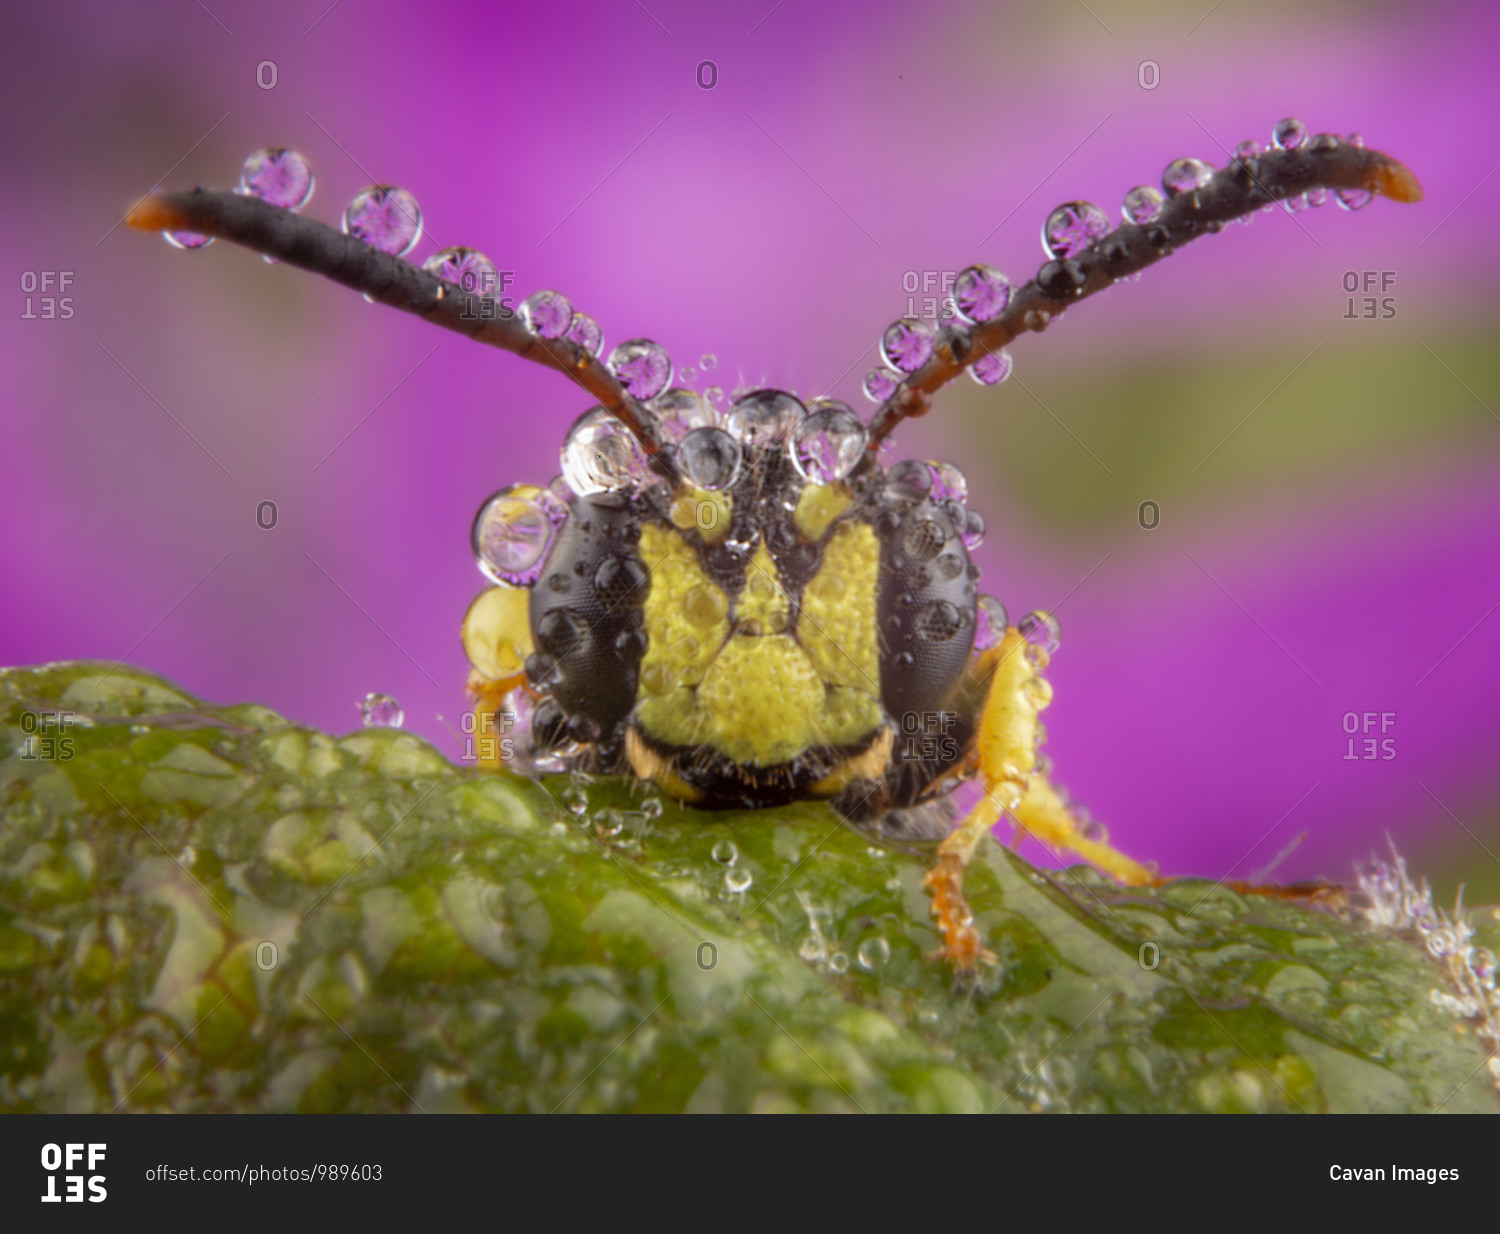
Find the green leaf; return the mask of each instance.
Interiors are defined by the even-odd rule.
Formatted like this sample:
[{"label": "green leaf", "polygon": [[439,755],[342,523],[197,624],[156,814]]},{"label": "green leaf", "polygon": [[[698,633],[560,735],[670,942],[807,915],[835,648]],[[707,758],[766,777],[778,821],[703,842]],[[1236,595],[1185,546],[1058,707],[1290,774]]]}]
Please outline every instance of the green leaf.
[{"label": "green leaf", "polygon": [[[8,1110],[436,1110],[1296,1111],[1497,1110],[1483,1048],[1468,1026],[1430,1001],[1446,977],[1416,944],[1278,897],[1246,896],[1204,880],[1180,880],[1152,892],[1117,889],[1089,870],[1041,872],[997,845],[987,845],[966,880],[977,924],[999,961],[966,986],[929,955],[937,944],[922,886],[928,854],[879,847],[817,803],[756,812],[697,813],[620,780],[525,779],[457,768],[413,734],[371,728],[340,739],[291,724],[262,706],[213,707],[138,669],[76,662],[0,673],[9,754],[0,765],[0,1108]],[[70,713],[67,754],[33,758],[25,739],[54,710]]]}]

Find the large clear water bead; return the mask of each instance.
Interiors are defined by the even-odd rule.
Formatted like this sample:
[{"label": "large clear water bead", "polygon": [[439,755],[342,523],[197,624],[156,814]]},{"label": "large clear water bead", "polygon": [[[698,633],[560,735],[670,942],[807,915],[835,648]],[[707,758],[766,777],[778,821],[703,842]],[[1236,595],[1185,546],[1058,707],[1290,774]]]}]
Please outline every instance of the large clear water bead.
[{"label": "large clear water bead", "polygon": [[563,337],[571,326],[574,316],[572,307],[568,299],[560,293],[550,290],[540,290],[526,298],[520,307],[520,314],[523,324],[532,334],[551,339]]},{"label": "large clear water bead", "polygon": [[1169,195],[1198,191],[1209,183],[1214,173],[1212,165],[1200,159],[1186,157],[1173,160],[1164,170],[1162,184]]},{"label": "large clear water bead", "polygon": [[1290,150],[1300,148],[1307,139],[1306,127],[1300,119],[1293,117],[1287,117],[1278,122],[1273,128],[1273,143],[1278,148]]},{"label": "large clear water bead", "polygon": [[869,371],[862,382],[862,390],[866,398],[877,404],[885,402],[897,390],[901,380],[901,375],[885,368],[877,368]]},{"label": "large clear water bead", "polygon": [[1145,226],[1156,221],[1159,217],[1166,200],[1160,190],[1151,185],[1140,185],[1125,193],[1122,204],[1122,215],[1125,221],[1141,226]]},{"label": "large clear water bead", "polygon": [[740,474],[743,452],[739,441],[723,429],[711,425],[692,430],[684,437],[677,448],[677,463],[684,477],[700,488],[707,490],[716,490],[731,487]]},{"label": "large clear water bead", "polygon": [[1073,258],[1109,232],[1108,219],[1103,210],[1090,202],[1074,201],[1057,206],[1047,217],[1042,228],[1042,245],[1048,256],[1056,260]]},{"label": "large clear water bead", "polygon": [[792,459],[799,473],[811,483],[820,485],[840,482],[850,474],[863,454],[866,443],[865,428],[857,416],[847,407],[824,406],[810,412],[796,427],[792,436]]},{"label": "large clear water bead", "polygon": [[973,380],[982,385],[991,386],[1003,383],[1011,375],[1013,368],[1013,360],[1008,350],[1002,349],[981,357],[970,366],[968,371]]},{"label": "large clear water bead", "polygon": [[1029,646],[1036,647],[1050,654],[1056,651],[1060,644],[1060,626],[1057,620],[1052,614],[1040,610],[1027,613],[1017,622],[1017,630]]},{"label": "large clear water bead", "polygon": [[750,451],[759,452],[776,445],[807,415],[807,409],[795,396],[784,391],[766,389],[750,392],[735,402],[725,419],[725,428]]},{"label": "large clear water bead", "polygon": [[360,190],[348,204],[341,220],[342,230],[379,250],[394,256],[403,256],[413,248],[422,234],[422,214],[415,197],[406,190],[391,185],[370,185]]},{"label": "large clear water bead", "polygon": [[556,530],[567,517],[567,508],[551,491],[528,485],[513,485],[500,490],[487,499],[479,509],[471,529],[471,546],[479,569],[489,581],[516,586],[531,586],[540,574],[548,548]]},{"label": "large clear water bead", "polygon": [[940,502],[955,501],[962,504],[967,502],[968,493],[966,477],[958,467],[950,462],[940,461],[929,461],[928,465],[932,476],[930,494],[933,500]]},{"label": "large clear water bead", "polygon": [[480,296],[495,296],[498,287],[499,277],[497,269],[487,256],[473,248],[455,246],[441,250],[427,258],[422,267],[426,272],[457,286],[467,295]]},{"label": "large clear water bead", "polygon": [[671,376],[672,366],[667,351],[659,344],[649,339],[637,338],[624,341],[613,349],[608,358],[607,367],[632,396],[640,400],[650,400],[667,388]]},{"label": "large clear water bead", "polygon": [[580,416],[570,428],[560,452],[562,474],[572,490],[581,496],[620,492],[635,488],[649,478],[649,465],[645,454],[632,435],[604,407],[596,407]]},{"label": "large clear water bead", "polygon": [[935,330],[931,324],[916,318],[904,318],[890,325],[881,337],[880,347],[882,358],[887,366],[905,375],[921,369],[932,356],[935,346]]},{"label": "large clear water bead", "polygon": [[597,322],[591,316],[575,311],[565,337],[596,357],[602,348],[603,338],[602,331]]},{"label": "large clear water bead", "polygon": [[272,205],[295,212],[303,208],[311,198],[316,182],[308,159],[296,151],[277,147],[265,147],[251,154],[243,164],[238,191],[243,195],[254,196]]},{"label": "large clear water bead", "polygon": [[1010,282],[1002,272],[988,265],[974,264],[959,273],[955,280],[952,294],[955,307],[960,317],[967,322],[978,324],[990,321],[1001,315],[1008,305],[1012,290]]},{"label": "large clear water bead", "polygon": [[671,444],[678,444],[694,429],[717,424],[717,416],[712,407],[703,396],[692,390],[683,388],[673,388],[665,391],[650,402],[649,407],[655,418],[664,440]]}]

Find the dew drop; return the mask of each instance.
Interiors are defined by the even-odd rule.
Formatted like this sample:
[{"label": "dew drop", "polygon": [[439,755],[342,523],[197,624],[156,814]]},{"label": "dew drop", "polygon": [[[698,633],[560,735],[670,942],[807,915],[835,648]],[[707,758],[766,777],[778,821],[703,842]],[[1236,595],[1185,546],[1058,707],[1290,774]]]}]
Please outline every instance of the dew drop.
[{"label": "dew drop", "polygon": [[1278,148],[1290,150],[1299,148],[1306,141],[1307,135],[1305,126],[1301,120],[1294,117],[1287,117],[1278,122],[1273,129],[1273,143]]},{"label": "dew drop", "polygon": [[905,499],[920,500],[928,494],[932,485],[932,470],[925,462],[907,459],[895,464],[887,472],[886,483],[887,489],[895,495]]},{"label": "dew drop", "polygon": [[1348,211],[1355,211],[1365,208],[1374,200],[1374,193],[1368,190],[1356,188],[1337,190],[1335,194],[1336,201],[1340,207]]},{"label": "dew drop", "polygon": [[718,360],[717,356],[713,353],[705,353],[700,359],[700,366],[705,372],[713,369],[717,366]]},{"label": "dew drop", "polygon": [[546,552],[555,531],[567,518],[567,508],[550,491],[527,485],[513,485],[499,490],[480,507],[471,529],[471,547],[480,570],[490,581],[515,586],[531,586],[542,572]]},{"label": "dew drop", "polygon": [[1327,133],[1318,133],[1306,142],[1306,148],[1312,151],[1325,152],[1336,150],[1341,144],[1339,139],[1335,134]]},{"label": "dew drop", "polygon": [[829,958],[828,962],[831,969],[836,973],[841,974],[847,972],[849,965],[849,957],[844,952],[835,952]]},{"label": "dew drop", "polygon": [[1214,173],[1213,167],[1205,161],[1194,158],[1180,158],[1170,163],[1164,171],[1162,183],[1168,194],[1173,195],[1200,190],[1209,183]]},{"label": "dew drop", "polygon": [[714,861],[725,865],[732,866],[739,856],[737,846],[730,840],[721,840],[712,847],[711,856]]},{"label": "dew drop", "polygon": [[983,517],[975,510],[967,510],[965,524],[961,534],[961,539],[966,548],[972,551],[980,546],[985,536],[986,526]]},{"label": "dew drop", "polygon": [[1296,194],[1283,199],[1283,206],[1286,211],[1294,214],[1304,212],[1309,208],[1309,203],[1305,194]]},{"label": "dew drop", "polygon": [[823,406],[807,415],[797,426],[792,437],[792,459],[799,473],[811,483],[821,485],[842,481],[849,475],[863,454],[866,443],[866,433],[863,425],[849,408],[841,406]]},{"label": "dew drop", "polygon": [[716,425],[716,414],[705,398],[694,391],[682,388],[673,388],[665,391],[650,402],[649,407],[656,419],[664,440],[672,444],[678,444],[694,429]]},{"label": "dew drop", "polygon": [[1054,653],[1060,645],[1060,626],[1056,618],[1048,612],[1032,611],[1023,616],[1017,624],[1017,630],[1030,646],[1039,648],[1049,654]]},{"label": "dew drop", "polygon": [[880,341],[881,357],[889,367],[904,373],[912,373],[923,367],[932,356],[935,344],[935,331],[930,324],[915,318],[903,318],[886,329]]},{"label": "dew drop", "polygon": [[551,339],[563,337],[571,327],[574,314],[570,303],[566,297],[552,290],[540,290],[527,297],[520,307],[520,315],[523,323],[532,334]]},{"label": "dew drop", "polygon": [[968,371],[972,379],[981,385],[990,386],[1001,384],[1009,378],[1013,370],[1013,360],[1008,350],[1002,349],[983,356],[970,365]]},{"label": "dew drop", "polygon": [[733,895],[740,895],[748,891],[754,879],[748,870],[740,869],[730,869],[724,873],[724,884],[727,892]]},{"label": "dew drop", "polygon": [[468,295],[493,296],[498,286],[499,278],[497,269],[487,256],[475,249],[458,246],[443,249],[427,258],[422,267],[424,271],[459,287]]},{"label": "dew drop", "polygon": [[1247,139],[1238,143],[1234,150],[1234,154],[1237,158],[1244,159],[1254,158],[1263,153],[1263,148],[1259,142],[1253,139]]},{"label": "dew drop", "polygon": [[1058,206],[1047,216],[1042,229],[1042,245],[1048,256],[1054,259],[1065,259],[1075,257],[1109,232],[1108,218],[1101,209],[1089,202],[1074,201]]},{"label": "dew drop", "polygon": [[862,387],[864,394],[870,401],[878,404],[886,401],[897,390],[901,379],[899,374],[884,368],[877,368],[869,371],[863,380]]},{"label": "dew drop", "polygon": [[983,594],[978,599],[976,607],[976,629],[974,645],[976,650],[986,650],[996,645],[1003,639],[1008,628],[1008,616],[1004,605],[991,595]]},{"label": "dew drop", "polygon": [[749,450],[760,451],[777,445],[807,414],[805,406],[793,395],[779,390],[759,390],[747,394],[736,402],[726,417],[724,426]]},{"label": "dew drop", "polygon": [[387,694],[373,692],[366,695],[359,707],[365,727],[400,728],[404,721],[404,713],[398,700]]},{"label": "dew drop", "polygon": [[719,409],[724,403],[725,397],[722,387],[715,385],[710,385],[704,389],[704,396],[715,409]]},{"label": "dew drop", "polygon": [[1126,221],[1143,227],[1158,220],[1166,200],[1161,191],[1151,185],[1140,185],[1127,192],[1123,199],[1122,214]]},{"label": "dew drop", "polygon": [[164,231],[162,234],[169,244],[179,249],[191,251],[201,249],[212,243],[214,237],[188,231]]},{"label": "dew drop", "polygon": [[1326,205],[1329,196],[1329,192],[1326,188],[1319,187],[1307,190],[1306,197],[1309,206],[1316,208]]},{"label": "dew drop", "polygon": [[660,818],[664,811],[663,803],[660,797],[651,796],[644,799],[640,806],[640,812],[647,820],[654,820]]},{"label": "dew drop", "polygon": [[671,361],[665,349],[651,339],[635,338],[621,343],[612,350],[608,358],[607,365],[612,374],[625,385],[628,392],[637,399],[644,400],[653,398],[668,386],[672,369]]},{"label": "dew drop", "polygon": [[602,347],[603,338],[602,331],[597,322],[591,316],[574,311],[565,337],[593,355],[597,357]]},{"label": "dew drop", "polygon": [[952,297],[957,312],[964,321],[978,324],[990,321],[1001,315],[1009,304],[1012,288],[1006,276],[998,270],[984,264],[975,264],[960,272],[954,282]]},{"label": "dew drop", "polygon": [[876,971],[882,968],[889,962],[891,951],[889,943],[884,937],[876,936],[864,940],[857,949],[856,958],[859,966],[868,971]]},{"label": "dew drop", "polygon": [[686,434],[677,448],[677,461],[684,477],[700,488],[708,490],[719,490],[733,485],[741,470],[743,452],[739,441],[726,430],[713,426],[704,426]]},{"label": "dew drop", "polygon": [[1364,148],[1365,144],[1364,140],[1361,134],[1357,133],[1349,133],[1346,139],[1347,144],[1352,147],[1359,148]]},{"label": "dew drop", "polygon": [[270,204],[295,212],[303,208],[311,197],[314,189],[314,177],[308,160],[298,152],[284,148],[266,147],[255,152],[246,159],[242,167],[239,190],[242,195],[254,196]]},{"label": "dew drop", "polygon": [[929,462],[933,483],[930,491],[934,500],[941,502],[954,501],[962,503],[967,501],[968,492],[966,477],[957,466],[949,462]]},{"label": "dew drop", "polygon": [[341,222],[342,230],[381,251],[399,257],[409,252],[421,236],[423,227],[421,210],[414,196],[406,190],[391,185],[371,185],[359,191],[346,207]]},{"label": "dew drop", "polygon": [[617,492],[635,487],[649,476],[649,467],[644,453],[629,432],[604,408],[597,407],[581,415],[570,428],[560,452],[562,473],[571,489],[581,495]]},{"label": "dew drop", "polygon": [[689,386],[695,384],[699,376],[699,372],[697,368],[691,365],[681,367],[678,373],[678,378],[684,385]]}]

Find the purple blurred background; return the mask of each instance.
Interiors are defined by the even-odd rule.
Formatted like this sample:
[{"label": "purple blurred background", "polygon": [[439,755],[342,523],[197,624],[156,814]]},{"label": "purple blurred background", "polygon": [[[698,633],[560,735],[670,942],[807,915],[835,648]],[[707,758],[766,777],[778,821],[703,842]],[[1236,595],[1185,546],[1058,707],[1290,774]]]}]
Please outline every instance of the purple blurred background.
[{"label": "purple blurred background", "polygon": [[[210,1],[158,5],[60,4],[9,13],[0,80],[9,173],[0,248],[11,291],[3,333],[3,662],[125,657],[217,702],[259,701],[299,721],[344,731],[367,690],[397,695],[411,728],[454,755],[465,671],[457,622],[482,583],[467,552],[468,523],[483,497],[506,482],[547,482],[579,399],[566,380],[221,244],[189,254],[115,224],[152,185],[232,187],[245,154],[266,143],[301,149],[319,176],[309,214],[329,221],[372,178],[412,189],[428,223],[413,260],[459,242],[484,249],[527,292],[554,286],[601,322],[608,342],[648,334],[682,365],[720,359],[696,385],[774,385],[855,402],[880,329],[909,306],[902,279],[986,259],[1022,281],[1036,270],[1040,220],[1059,201],[1087,197],[1115,216],[1121,194],[1182,154],[1211,160],[1289,114],[1403,157],[1425,184],[1424,204],[1269,215],[1205,240],[1015,347],[1018,380],[988,392],[964,381],[900,434],[898,456],[954,458],[992,528],[978,560],[1011,614],[1056,607],[1064,629],[1048,721],[1057,774],[1131,852],[1171,872],[1247,877],[1307,830],[1276,876],[1344,875],[1390,831],[1416,855],[1500,888],[1498,853],[1500,603],[1500,370],[1494,358],[1500,93],[1493,71],[1500,14],[1481,4],[1302,6],[1051,4],[576,3],[568,6]],[[1395,271],[1396,318],[1346,321],[1345,271]],[[73,271],[71,320],[26,319],[26,272]],[[1137,508],[1158,500],[1162,526],[1143,532]],[[276,529],[256,528],[260,502],[278,504]]]}]

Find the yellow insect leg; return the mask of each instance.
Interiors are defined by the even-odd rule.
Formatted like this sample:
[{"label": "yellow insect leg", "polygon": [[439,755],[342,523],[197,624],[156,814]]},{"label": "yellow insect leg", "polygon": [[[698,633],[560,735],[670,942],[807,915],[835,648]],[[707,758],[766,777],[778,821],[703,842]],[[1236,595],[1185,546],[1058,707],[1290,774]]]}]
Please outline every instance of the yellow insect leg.
[{"label": "yellow insect leg", "polygon": [[938,848],[936,864],[926,877],[943,942],[942,955],[963,969],[992,957],[983,948],[970,909],[962,894],[963,871],[981,841],[1007,811],[1022,828],[1055,848],[1075,851],[1121,881],[1136,884],[1152,882],[1152,872],[1102,843],[1085,838],[1060,797],[1035,768],[1039,712],[1051,703],[1052,689],[1041,673],[1047,663],[1046,651],[1029,645],[1013,627],[997,645],[979,654],[970,669],[968,689],[985,691],[975,743],[975,756],[985,795]]}]

